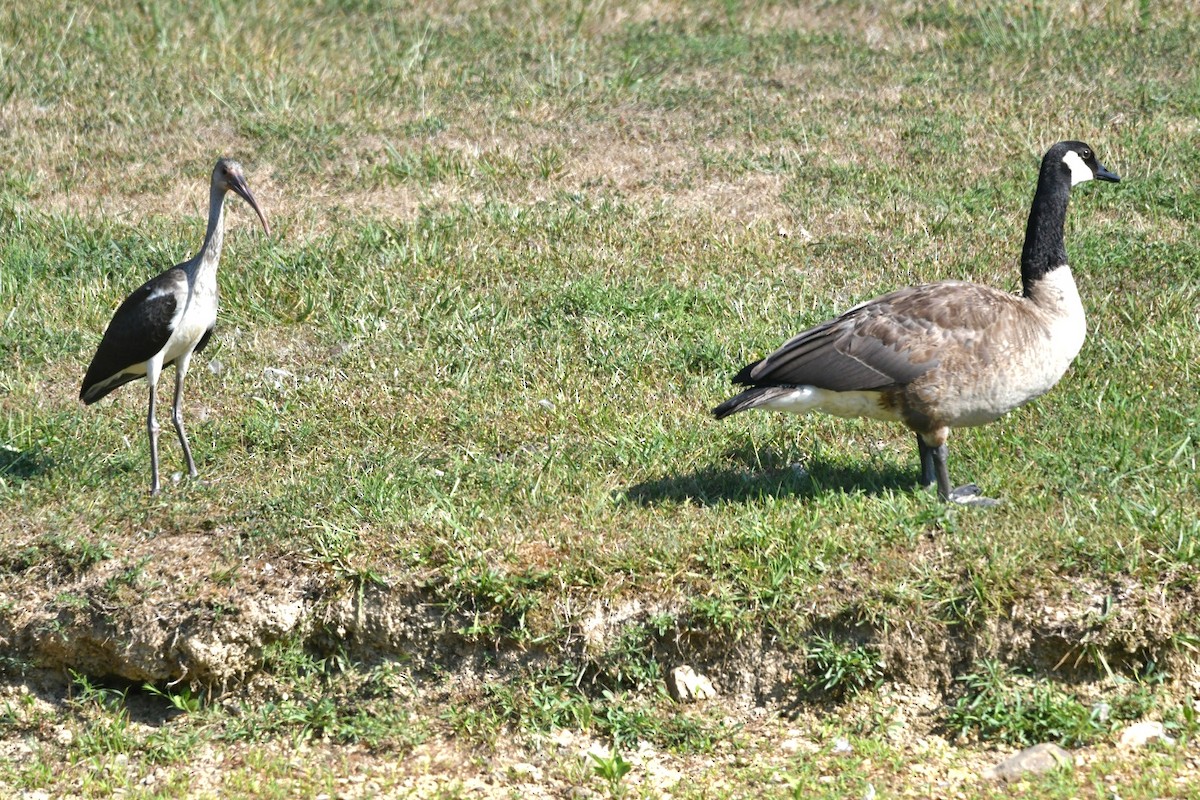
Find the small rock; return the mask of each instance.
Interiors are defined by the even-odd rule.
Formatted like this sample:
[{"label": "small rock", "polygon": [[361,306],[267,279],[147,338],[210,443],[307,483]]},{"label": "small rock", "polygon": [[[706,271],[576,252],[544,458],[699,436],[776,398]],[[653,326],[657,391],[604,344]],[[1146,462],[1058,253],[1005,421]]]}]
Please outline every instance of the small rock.
[{"label": "small rock", "polygon": [[853,748],[848,739],[842,737],[834,738],[833,746],[831,752],[836,755],[847,755],[853,753]]},{"label": "small rock", "polygon": [[553,731],[549,738],[552,743],[559,747],[569,747],[575,742],[576,736],[570,729],[561,728]]},{"label": "small rock", "polygon": [[282,388],[284,379],[289,378],[294,378],[294,374],[284,368],[265,367],[262,372],[264,380],[277,389]]},{"label": "small rock", "polygon": [[537,783],[541,783],[543,776],[543,771],[538,767],[530,763],[519,762],[511,764],[508,768],[509,775],[514,778],[528,782]]},{"label": "small rock", "polygon": [[1006,781],[1013,781],[1030,774],[1041,774],[1055,769],[1061,766],[1073,766],[1073,758],[1070,752],[1053,743],[1041,743],[1021,751],[995,766],[984,771],[985,777]]},{"label": "small rock", "polygon": [[1153,742],[1160,742],[1169,746],[1174,745],[1176,740],[1167,734],[1162,723],[1157,721],[1147,721],[1132,724],[1122,732],[1119,741],[1121,747],[1129,749],[1135,749],[1143,747]]},{"label": "small rock", "polygon": [[612,757],[612,749],[606,744],[602,742],[593,742],[580,750],[580,756],[586,762],[592,762],[597,759],[608,759]]},{"label": "small rock", "polygon": [[672,670],[669,674],[667,680],[667,688],[672,697],[679,702],[690,702],[703,700],[718,696],[710,680],[687,665],[683,665]]},{"label": "small rock", "polygon": [[800,736],[797,732],[789,731],[787,737],[780,743],[779,748],[786,753],[805,753],[810,754],[819,752],[821,748],[815,743]]}]

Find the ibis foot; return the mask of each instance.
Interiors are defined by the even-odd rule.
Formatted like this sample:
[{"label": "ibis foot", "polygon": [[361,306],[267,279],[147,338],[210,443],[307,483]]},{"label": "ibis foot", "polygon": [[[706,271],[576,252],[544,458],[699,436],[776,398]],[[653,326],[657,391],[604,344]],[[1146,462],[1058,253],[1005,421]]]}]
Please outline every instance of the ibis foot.
[{"label": "ibis foot", "polygon": [[947,500],[952,503],[980,507],[993,507],[999,505],[1001,500],[982,496],[980,487],[974,484],[965,484],[950,492]]}]

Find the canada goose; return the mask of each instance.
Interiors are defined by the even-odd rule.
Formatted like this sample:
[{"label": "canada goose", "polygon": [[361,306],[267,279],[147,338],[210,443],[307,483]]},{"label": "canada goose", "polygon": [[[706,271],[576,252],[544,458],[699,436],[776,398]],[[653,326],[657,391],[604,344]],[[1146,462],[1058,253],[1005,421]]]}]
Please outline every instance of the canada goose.
[{"label": "canada goose", "polygon": [[1120,177],[1103,167],[1088,144],[1066,140],[1051,147],[1043,158],[1027,226],[1021,264],[1022,292],[1019,296],[975,283],[948,281],[904,288],[856,306],[839,317],[806,330],[763,359],[745,366],[732,381],[749,388],[711,410],[717,420],[755,407],[801,414],[815,410],[846,418],[861,417],[902,422],[916,433],[921,465],[921,487],[936,481],[940,500],[993,506],[973,483],[951,490],[947,464],[947,439],[951,428],[983,425],[1044,394],[1056,384],[1081,349],[1086,329],[1084,310],[1067,261],[1063,233],[1070,187],[1093,178],[1117,183]]},{"label": "canada goose", "polygon": [[145,376],[149,383],[148,431],[150,443],[152,475],[151,495],[159,493],[158,426],[155,415],[157,382],[164,367],[174,364],[176,368],[172,421],[180,441],[191,478],[198,475],[181,418],[182,387],[192,355],[206,347],[215,326],[218,302],[217,270],[222,248],[224,221],[224,197],[230,190],[238,194],[255,210],[266,232],[270,234],[268,223],[248,186],[241,166],[233,160],[219,159],[211,176],[209,216],[203,246],[194,257],[156,276],[129,295],[115,313],[86,372],[80,393],[81,400],[89,406],[129,381]]}]

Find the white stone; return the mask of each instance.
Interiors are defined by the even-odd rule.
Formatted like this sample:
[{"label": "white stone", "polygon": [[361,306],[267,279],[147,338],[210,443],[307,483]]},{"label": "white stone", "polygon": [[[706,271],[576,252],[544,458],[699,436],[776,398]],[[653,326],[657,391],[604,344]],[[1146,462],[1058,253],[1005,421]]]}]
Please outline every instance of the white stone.
[{"label": "white stone", "polygon": [[530,763],[521,762],[511,764],[508,768],[509,774],[514,778],[535,783],[541,783],[543,776],[543,771],[538,767]]},{"label": "white stone", "polygon": [[1070,752],[1053,743],[1042,743],[1028,748],[1012,756],[999,764],[984,771],[985,777],[1007,781],[1018,780],[1027,774],[1041,774],[1063,766],[1073,766],[1074,760]]},{"label": "white stone", "polygon": [[668,676],[667,683],[669,694],[679,702],[689,702],[706,700],[717,696],[717,692],[710,680],[687,665],[682,665],[672,670]]},{"label": "white stone", "polygon": [[1162,723],[1157,721],[1145,721],[1132,724],[1125,729],[1120,736],[1119,743],[1121,747],[1129,749],[1141,748],[1153,742],[1160,742],[1167,745],[1174,745],[1176,740],[1167,734]]}]

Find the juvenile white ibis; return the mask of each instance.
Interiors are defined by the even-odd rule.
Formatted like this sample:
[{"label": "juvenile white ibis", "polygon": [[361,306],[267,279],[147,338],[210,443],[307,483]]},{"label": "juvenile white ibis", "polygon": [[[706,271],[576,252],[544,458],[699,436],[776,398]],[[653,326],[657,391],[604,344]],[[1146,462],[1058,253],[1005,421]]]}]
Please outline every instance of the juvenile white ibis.
[{"label": "juvenile white ibis", "polygon": [[172,420],[182,447],[190,477],[198,476],[182,419],[182,389],[192,355],[207,346],[215,325],[218,306],[217,270],[222,248],[224,221],[224,197],[231,190],[241,196],[256,212],[268,236],[270,231],[265,217],[248,186],[241,166],[233,160],[219,159],[212,172],[207,229],[202,247],[194,257],[157,275],[128,296],[115,313],[88,368],[80,392],[80,398],[88,406],[127,382],[146,376],[149,384],[149,404],[147,420],[152,472],[152,495],[160,491],[158,448],[159,425],[156,420],[156,387],[163,369],[173,363],[176,369]]},{"label": "juvenile white ibis", "polygon": [[862,417],[902,422],[917,434],[922,486],[936,483],[941,501],[992,506],[973,483],[952,490],[947,467],[947,438],[951,428],[983,425],[1052,389],[1081,349],[1085,335],[1084,309],[1069,267],[1064,242],[1064,224],[1071,186],[1093,179],[1115,182],[1120,178],[1103,166],[1087,144],[1069,140],[1052,146],[1043,158],[1027,226],[1021,263],[1022,295],[972,283],[949,281],[901,289],[854,307],[841,316],[800,333],[770,355],[743,368],[732,380],[748,388],[712,410],[718,419],[756,407],[800,414],[815,410],[842,417]]}]

